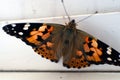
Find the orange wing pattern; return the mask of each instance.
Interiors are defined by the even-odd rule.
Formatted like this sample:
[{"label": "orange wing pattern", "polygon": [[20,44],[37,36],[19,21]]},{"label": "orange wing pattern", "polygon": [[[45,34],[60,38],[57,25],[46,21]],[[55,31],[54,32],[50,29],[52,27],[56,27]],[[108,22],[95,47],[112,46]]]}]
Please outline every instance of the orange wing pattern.
[{"label": "orange wing pattern", "polygon": [[110,47],[104,43],[99,40],[96,39],[90,35],[82,31],[75,29],[78,31],[76,35],[74,35],[74,31],[67,29],[69,30],[65,30],[66,26],[58,24],[52,24],[34,23],[17,23],[15,24],[10,24],[3,27],[3,30],[8,34],[15,37],[19,38],[28,45],[29,45],[33,48],[35,52],[41,55],[41,56],[54,62],[58,62],[61,57],[63,57],[63,65],[69,68],[78,68],[90,66],[92,64],[102,64],[106,63],[109,64],[120,65],[120,53]]},{"label": "orange wing pattern", "polygon": [[84,45],[84,49],[86,54],[86,59],[90,62],[88,63],[95,64],[105,64],[103,63],[111,64],[115,65],[120,66],[120,53],[115,50],[109,46],[99,40],[93,39],[89,37],[86,37]]}]

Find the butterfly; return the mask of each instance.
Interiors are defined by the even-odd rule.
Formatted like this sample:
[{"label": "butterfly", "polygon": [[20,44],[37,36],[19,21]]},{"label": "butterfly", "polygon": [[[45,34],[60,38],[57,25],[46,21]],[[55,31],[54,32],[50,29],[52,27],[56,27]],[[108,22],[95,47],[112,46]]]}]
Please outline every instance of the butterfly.
[{"label": "butterfly", "polygon": [[81,30],[79,30],[76,28],[76,24],[75,20],[71,20],[68,24],[64,25],[60,24],[48,23],[17,23],[9,24],[4,26],[3,29],[6,33],[10,35],[20,39],[28,45],[32,47],[35,52],[45,58],[57,63],[60,59],[62,56],[63,58],[63,65],[68,68],[81,68],[90,66],[92,64],[112,64],[118,66],[120,66],[120,53],[103,42],[99,40],[91,35]]}]

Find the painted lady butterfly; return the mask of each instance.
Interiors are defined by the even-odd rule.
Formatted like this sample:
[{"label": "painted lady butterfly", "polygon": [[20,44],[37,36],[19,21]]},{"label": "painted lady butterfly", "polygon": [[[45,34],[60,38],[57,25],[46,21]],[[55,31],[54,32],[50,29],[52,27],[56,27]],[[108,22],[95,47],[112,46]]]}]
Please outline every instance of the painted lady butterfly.
[{"label": "painted lady butterfly", "polygon": [[120,66],[120,53],[115,50],[99,40],[87,33],[83,31],[76,29],[76,25],[75,20],[71,20],[67,25],[55,24],[33,23],[23,23],[9,24],[3,27],[3,30],[8,34],[15,37],[19,38],[28,45],[30,45],[34,50],[37,53],[43,57],[52,61],[53,62],[58,62],[61,57],[63,57],[63,65],[69,68],[78,68],[90,66],[92,64],[103,64],[107,63],[108,64],[112,64],[118,66]]}]

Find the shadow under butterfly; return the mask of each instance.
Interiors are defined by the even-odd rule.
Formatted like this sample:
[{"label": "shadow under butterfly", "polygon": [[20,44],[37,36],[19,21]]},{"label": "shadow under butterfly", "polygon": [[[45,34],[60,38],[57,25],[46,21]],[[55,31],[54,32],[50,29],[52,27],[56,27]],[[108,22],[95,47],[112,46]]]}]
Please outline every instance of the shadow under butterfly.
[{"label": "shadow under butterfly", "polygon": [[68,68],[76,68],[87,67],[91,65],[92,64],[112,64],[118,66],[120,66],[120,53],[115,50],[103,42],[99,40],[91,35],[81,30],[76,29],[76,24],[75,20],[70,20],[69,15],[66,13],[69,19],[69,23],[65,25],[60,24],[48,23],[19,23],[9,24],[4,26],[3,29],[6,33],[12,36],[14,36],[20,39],[28,45],[30,45],[36,53],[37,53],[43,57],[57,63],[60,59],[62,56],[63,58],[63,65],[67,67]]}]

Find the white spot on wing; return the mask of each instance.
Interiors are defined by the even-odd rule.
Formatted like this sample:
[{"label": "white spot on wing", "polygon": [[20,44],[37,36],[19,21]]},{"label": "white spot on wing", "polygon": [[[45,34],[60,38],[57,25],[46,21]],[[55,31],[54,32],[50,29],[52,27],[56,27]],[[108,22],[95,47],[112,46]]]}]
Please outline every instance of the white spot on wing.
[{"label": "white spot on wing", "polygon": [[107,59],[108,61],[112,61],[112,60],[109,56]]},{"label": "white spot on wing", "polygon": [[28,23],[24,25],[23,30],[28,30],[28,29],[30,26],[30,24]]},{"label": "white spot on wing", "polygon": [[114,62],[117,62],[115,59]]},{"label": "white spot on wing", "polygon": [[10,29],[13,30],[14,30],[14,28]]},{"label": "white spot on wing", "polygon": [[111,47],[108,47],[107,50],[111,52],[112,52],[112,51]]},{"label": "white spot on wing", "polygon": [[16,31],[13,32],[16,33]]},{"label": "white spot on wing", "polygon": [[11,24],[12,27],[15,27],[17,25],[15,24]]},{"label": "white spot on wing", "polygon": [[111,52],[109,51],[107,51],[107,54],[111,55]]},{"label": "white spot on wing", "polygon": [[107,51],[107,54],[111,55],[112,54],[112,50],[111,47],[108,47],[106,53]]},{"label": "white spot on wing", "polygon": [[22,35],[23,35],[23,32],[20,32],[17,34]]}]

